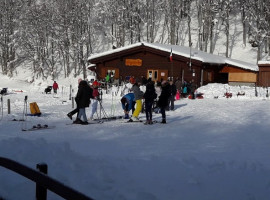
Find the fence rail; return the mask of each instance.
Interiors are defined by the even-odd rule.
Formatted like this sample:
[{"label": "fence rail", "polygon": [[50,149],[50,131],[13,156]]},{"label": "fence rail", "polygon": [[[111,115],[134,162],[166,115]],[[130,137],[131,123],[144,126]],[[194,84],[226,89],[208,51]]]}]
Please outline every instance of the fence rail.
[{"label": "fence rail", "polygon": [[[0,157],[0,166],[1,166],[19,174],[31,180],[36,183],[38,187],[42,187],[51,191],[65,199],[70,200],[93,200],[93,199],[61,183],[38,171],[32,169],[24,165],[10,159],[2,157]],[[46,199],[44,196],[39,198],[37,196],[36,200]]]}]

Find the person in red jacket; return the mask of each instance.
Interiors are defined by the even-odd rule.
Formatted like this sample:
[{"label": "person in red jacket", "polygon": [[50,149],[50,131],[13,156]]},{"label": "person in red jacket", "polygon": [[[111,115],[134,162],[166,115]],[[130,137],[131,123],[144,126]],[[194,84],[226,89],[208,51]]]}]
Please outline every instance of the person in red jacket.
[{"label": "person in red jacket", "polygon": [[58,85],[56,81],[54,81],[53,86],[54,94],[57,94]]},{"label": "person in red jacket", "polygon": [[100,83],[99,82],[95,80],[92,85],[93,92],[92,95],[93,96],[92,101],[92,108],[89,120],[93,120],[93,117],[96,112],[97,112],[97,108],[99,99],[99,94],[100,96],[98,89],[98,88],[100,85]]}]

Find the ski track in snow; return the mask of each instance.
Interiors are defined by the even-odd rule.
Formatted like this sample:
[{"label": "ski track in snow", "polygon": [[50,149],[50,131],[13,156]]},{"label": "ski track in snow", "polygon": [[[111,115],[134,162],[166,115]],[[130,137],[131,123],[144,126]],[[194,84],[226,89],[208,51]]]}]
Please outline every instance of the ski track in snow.
[{"label": "ski track in snow", "polygon": [[[126,124],[118,120],[85,126],[75,125],[65,125],[72,122],[65,115],[72,109],[68,94],[58,94],[56,99],[52,94],[45,95],[32,89],[27,92],[12,94],[4,96],[4,116],[0,123],[1,130],[0,137],[0,156],[13,159],[33,168],[40,162],[48,163],[50,176],[62,182],[95,199],[130,199],[156,200],[167,199],[176,200],[181,199],[220,200],[235,199],[239,200],[244,199],[269,199],[270,193],[270,137],[269,133],[270,115],[270,101],[265,96],[265,91],[261,89],[259,97],[255,98],[253,88],[240,88],[247,93],[242,97],[235,97],[240,87],[230,87],[226,85],[212,84],[198,89],[205,94],[205,98],[194,100],[184,99],[175,102],[175,111],[166,112],[168,124],[143,125],[143,123]],[[20,199],[22,195],[27,199],[34,199],[35,184],[3,168],[0,168],[0,196],[10,199]],[[22,117],[25,94],[28,96],[28,102],[37,102],[42,113],[41,117],[27,117],[27,122],[14,122],[9,120]],[[108,115],[114,110],[114,115],[123,115],[119,96],[114,98],[113,105],[111,94],[104,94],[103,106]],[[31,127],[39,123],[57,127],[53,129],[24,132],[20,131],[22,126]],[[9,97],[11,101],[11,114],[7,115],[6,101]],[[232,98],[226,99],[223,95],[228,87],[233,94]],[[47,199],[62,199],[50,191]],[[154,113],[153,118],[160,121],[162,115]],[[145,114],[141,114],[141,118],[145,120]],[[86,112],[89,116],[89,107]],[[218,100],[213,98],[219,96]]]}]

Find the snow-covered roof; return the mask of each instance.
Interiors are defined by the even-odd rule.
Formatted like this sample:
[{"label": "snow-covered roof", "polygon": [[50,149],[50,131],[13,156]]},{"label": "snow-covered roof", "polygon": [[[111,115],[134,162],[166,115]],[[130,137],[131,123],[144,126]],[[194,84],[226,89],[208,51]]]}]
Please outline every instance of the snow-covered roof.
[{"label": "snow-covered roof", "polygon": [[[153,43],[141,42],[143,43],[137,43],[111,50],[102,53],[94,54],[89,57],[89,60],[92,59],[104,56],[134,48],[135,47],[142,46],[142,45],[163,51],[168,52],[168,56],[170,53],[172,48],[172,51],[173,55],[178,55],[189,58],[190,56],[190,49],[189,47],[174,45],[165,44]],[[238,60],[233,59],[220,56],[201,51],[193,48],[191,48],[191,59],[201,61],[205,63],[220,64],[224,64],[233,65],[233,66],[254,71],[258,71],[259,70],[257,65]]]},{"label": "snow-covered roof", "polygon": [[264,60],[262,60],[257,62],[259,63],[257,64],[262,65],[270,65],[270,61]]}]

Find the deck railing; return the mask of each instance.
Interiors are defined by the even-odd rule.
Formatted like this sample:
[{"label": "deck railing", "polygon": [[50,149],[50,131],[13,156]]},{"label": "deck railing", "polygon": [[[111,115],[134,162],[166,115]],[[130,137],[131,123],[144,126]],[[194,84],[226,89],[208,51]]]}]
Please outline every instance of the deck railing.
[{"label": "deck railing", "polygon": [[2,157],[0,157],[0,166],[1,166],[19,174],[31,180],[36,183],[36,200],[46,200],[47,198],[47,189],[51,191],[65,199],[70,200],[93,200],[93,199],[61,183],[46,175],[47,173],[47,165],[42,163],[41,164],[37,164],[37,168],[39,171],[30,168],[24,165],[10,159]]}]

